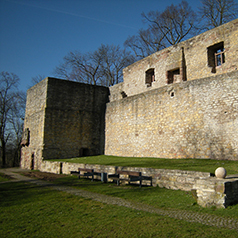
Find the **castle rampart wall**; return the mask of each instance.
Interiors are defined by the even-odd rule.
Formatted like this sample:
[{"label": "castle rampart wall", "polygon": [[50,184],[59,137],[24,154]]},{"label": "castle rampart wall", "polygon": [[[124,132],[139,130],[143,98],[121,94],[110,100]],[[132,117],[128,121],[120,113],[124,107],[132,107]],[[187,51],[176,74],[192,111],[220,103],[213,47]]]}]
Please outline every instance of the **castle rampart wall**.
[{"label": "castle rampart wall", "polygon": [[234,72],[207,78],[189,81],[178,84],[173,84],[119,100],[108,103],[106,113],[106,138],[105,155],[145,157],[176,158],[201,158],[224,159],[238,160],[238,137],[237,133],[238,123],[237,114],[238,116],[238,83],[237,85],[238,74],[235,70]]},{"label": "castle rampart wall", "polygon": [[[187,81],[219,75],[237,70],[238,66],[238,46],[237,42],[238,36],[238,19],[235,20],[203,33],[185,41],[157,52],[127,67],[123,71],[124,82],[119,91],[111,90],[111,95],[115,94],[116,92],[117,96],[111,96],[110,101],[118,98],[122,98],[121,92],[124,92],[127,96],[131,96],[170,84],[178,83],[183,81]],[[218,56],[214,56],[216,52],[221,52],[218,50],[225,51]],[[220,62],[215,62],[217,60]]]},{"label": "castle rampart wall", "polygon": [[238,19],[201,34],[178,44],[157,52],[125,68],[123,72],[124,82],[108,88],[52,78],[47,78],[28,90],[24,129],[21,167],[30,168],[39,169],[42,159],[64,158],[102,154],[124,156],[174,158],[206,158],[238,160],[238,137],[237,133],[238,123],[238,96],[237,92],[238,66]]}]

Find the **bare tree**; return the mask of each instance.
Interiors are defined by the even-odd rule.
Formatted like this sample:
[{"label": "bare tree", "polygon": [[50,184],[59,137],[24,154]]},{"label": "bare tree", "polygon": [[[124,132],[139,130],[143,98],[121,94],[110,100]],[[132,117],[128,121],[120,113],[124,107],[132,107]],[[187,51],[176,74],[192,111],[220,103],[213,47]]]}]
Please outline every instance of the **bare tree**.
[{"label": "bare tree", "polygon": [[101,60],[100,63],[101,80],[101,84],[105,86],[111,86],[119,83],[123,81],[123,74],[122,69],[135,61],[134,57],[128,52],[124,49],[125,50],[121,50],[119,46],[109,45],[104,45],[102,44],[99,48],[94,54],[95,57]]},{"label": "bare tree", "polygon": [[127,39],[124,44],[125,46],[130,48],[134,53],[137,59],[140,59],[145,57],[149,55],[166,47],[165,41],[160,31],[158,31],[158,28],[154,28],[150,27],[148,29],[144,30],[145,29],[140,29],[138,33],[138,35],[130,36]]},{"label": "bare tree", "polygon": [[41,74],[38,75],[31,78],[31,82],[28,86],[28,88],[30,88],[41,81],[46,78],[44,75],[39,75]]},{"label": "bare tree", "polygon": [[26,97],[26,93],[19,91],[17,91],[14,98],[13,97],[12,107],[9,113],[9,126],[11,129],[11,136],[9,141],[10,147],[12,153],[8,153],[11,154],[11,165],[14,166],[19,166],[20,161],[21,143],[23,131],[24,118],[25,114]]},{"label": "bare tree", "polygon": [[1,72],[0,75],[0,134],[1,152],[2,166],[5,167],[6,165],[6,145],[9,139],[11,138],[12,134],[12,128],[10,123],[10,117],[12,113],[12,111],[15,107],[15,105],[18,95],[18,89],[17,87],[19,80],[18,76],[5,72]]},{"label": "bare tree", "polygon": [[99,70],[101,59],[93,56],[95,55],[91,53],[83,54],[77,51],[73,52],[71,52],[67,55],[64,57],[63,62],[64,61],[60,66],[56,67],[55,71],[56,75],[65,79],[74,81],[86,83],[95,85],[100,83],[99,82],[101,77]]},{"label": "bare tree", "polygon": [[32,77],[31,81],[33,85],[37,84],[38,83],[44,79],[45,79],[45,76],[43,75],[39,75]]},{"label": "bare tree", "polygon": [[201,15],[201,19],[204,19],[204,28],[206,29],[210,29],[221,25],[234,19],[238,16],[238,7],[237,2],[236,4],[234,0],[201,0],[202,6],[203,7],[199,8],[199,14]]},{"label": "bare tree", "polygon": [[148,14],[142,13],[143,20],[148,24],[148,30],[140,30],[138,35],[136,36],[129,37],[125,43],[125,46],[130,47],[133,51],[137,57],[144,57],[149,55],[155,52],[171,45],[175,45],[188,37],[194,36],[197,32],[195,25],[196,21],[196,14],[191,8],[186,1],[182,1],[181,3],[175,6],[173,4],[167,7],[162,13],[158,11],[150,11]]},{"label": "bare tree", "polygon": [[83,54],[77,51],[71,52],[63,58],[63,63],[55,69],[55,74],[59,77],[69,80],[91,84],[96,85],[110,86],[122,81],[122,68],[123,68],[134,62],[134,57],[129,53],[124,50],[121,50],[119,46],[109,45],[102,45],[96,51]]}]

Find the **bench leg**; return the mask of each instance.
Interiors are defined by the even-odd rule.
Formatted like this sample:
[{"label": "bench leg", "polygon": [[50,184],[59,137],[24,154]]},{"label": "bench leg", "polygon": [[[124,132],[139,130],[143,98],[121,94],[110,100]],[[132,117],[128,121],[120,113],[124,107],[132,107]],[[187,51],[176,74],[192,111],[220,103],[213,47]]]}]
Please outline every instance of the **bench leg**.
[{"label": "bench leg", "polygon": [[94,175],[88,175],[87,174],[87,178],[88,180],[90,176],[92,177],[91,180],[93,183],[94,179]]}]

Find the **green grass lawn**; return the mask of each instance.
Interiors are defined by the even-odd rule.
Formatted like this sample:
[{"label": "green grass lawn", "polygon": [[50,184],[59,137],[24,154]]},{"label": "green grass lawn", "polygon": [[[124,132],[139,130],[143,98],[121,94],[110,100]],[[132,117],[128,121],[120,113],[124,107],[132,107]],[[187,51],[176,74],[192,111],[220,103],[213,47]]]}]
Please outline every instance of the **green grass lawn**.
[{"label": "green grass lawn", "polygon": [[10,179],[10,177],[2,173],[0,173],[0,182],[7,181],[11,180]]},{"label": "green grass lawn", "polygon": [[[164,169],[175,169],[184,170],[197,171],[214,173],[217,167],[223,167],[227,170],[227,174],[238,174],[238,161],[219,160],[203,159],[171,159],[151,158],[129,157],[120,157],[112,156],[101,155],[97,156],[83,157],[68,159],[63,159],[59,161],[61,161],[75,163],[100,164],[107,165],[120,166],[143,167],[155,168]],[[53,160],[58,161],[60,160]]]},{"label": "green grass lawn", "polygon": [[203,208],[197,204],[195,199],[190,191],[172,190],[164,188],[147,186],[142,186],[142,189],[137,185],[125,185],[117,186],[116,184],[111,182],[105,183],[96,180],[92,183],[90,179],[80,179],[76,176],[65,176],[67,177],[57,179],[55,183],[63,185],[70,186],[93,192],[121,198],[134,202],[144,203],[148,205],[151,205],[157,208],[166,209],[184,210],[211,214],[220,216],[225,217],[230,217],[234,218],[238,220],[238,204],[229,207],[225,209],[218,209],[214,207],[208,208]]},{"label": "green grass lawn", "polygon": [[[68,194],[64,192],[55,191],[45,187],[41,187],[28,183],[11,182],[13,183],[0,184],[0,237],[80,237],[168,237],[237,237],[237,232],[227,229],[207,226],[196,223],[191,223],[166,217],[114,205],[107,205],[99,202]],[[191,206],[192,200],[189,194],[179,191],[165,190],[165,189],[145,187],[141,189],[136,186],[121,186],[117,187],[112,184],[103,184],[99,182],[91,182],[85,179],[78,180],[73,177],[66,177],[58,180],[58,182],[68,184],[75,185],[76,179],[79,187],[93,191],[98,191],[115,196],[127,198],[132,197],[133,201],[136,197],[140,197],[141,202],[157,204],[163,201],[163,206],[167,209],[180,207],[186,204]],[[181,197],[178,202],[174,197]],[[183,205],[179,206],[178,203],[183,203]],[[174,191],[176,195],[171,195]]]},{"label": "green grass lawn", "polygon": [[[0,184],[0,237],[116,237],[232,237],[237,237],[237,232],[229,229],[212,227],[196,223],[191,223],[154,214],[115,205],[109,205],[62,192],[52,190],[46,187],[39,187],[30,183],[10,182],[12,183]],[[238,220],[238,204],[225,209],[205,208],[198,206],[191,192],[177,191],[156,187],[142,187],[130,185],[117,186],[113,183],[101,183],[101,181],[96,181],[92,182],[87,179],[79,179],[75,176],[66,176],[55,181],[56,184],[71,186],[77,188],[121,198],[147,205],[151,205],[156,208],[181,211],[182,210],[202,213],[206,213],[227,218],[234,218]],[[147,158],[133,158],[109,156],[93,156],[91,157],[85,157],[61,160],[76,163],[101,164],[119,166],[146,167],[165,169],[176,169],[207,172],[214,173],[215,169],[221,166],[225,168],[229,174],[238,174],[238,161],[199,159],[169,159]],[[5,177],[0,175],[0,181]]]}]

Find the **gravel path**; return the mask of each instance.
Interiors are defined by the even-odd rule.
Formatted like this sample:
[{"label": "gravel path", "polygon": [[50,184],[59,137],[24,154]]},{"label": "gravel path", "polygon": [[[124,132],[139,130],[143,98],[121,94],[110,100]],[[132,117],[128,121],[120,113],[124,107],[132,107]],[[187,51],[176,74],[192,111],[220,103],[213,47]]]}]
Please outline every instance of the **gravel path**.
[{"label": "gravel path", "polygon": [[[22,181],[26,181],[41,186],[46,186],[52,189],[69,193],[78,196],[95,200],[96,201],[108,204],[122,206],[141,211],[149,212],[168,217],[187,221],[188,222],[194,222],[204,224],[204,225],[227,228],[238,231],[238,220],[229,218],[225,218],[213,215],[187,211],[181,210],[167,210],[156,208],[155,207],[139,203],[131,202],[125,200],[125,199],[104,195],[83,190],[79,189],[72,188],[67,186],[62,186],[52,183],[37,179],[32,179],[32,178],[20,175],[19,172],[27,171],[17,168],[13,168],[9,169],[0,169],[0,172],[10,176],[15,179],[7,182]],[[6,183],[5,181],[1,183]]]}]

